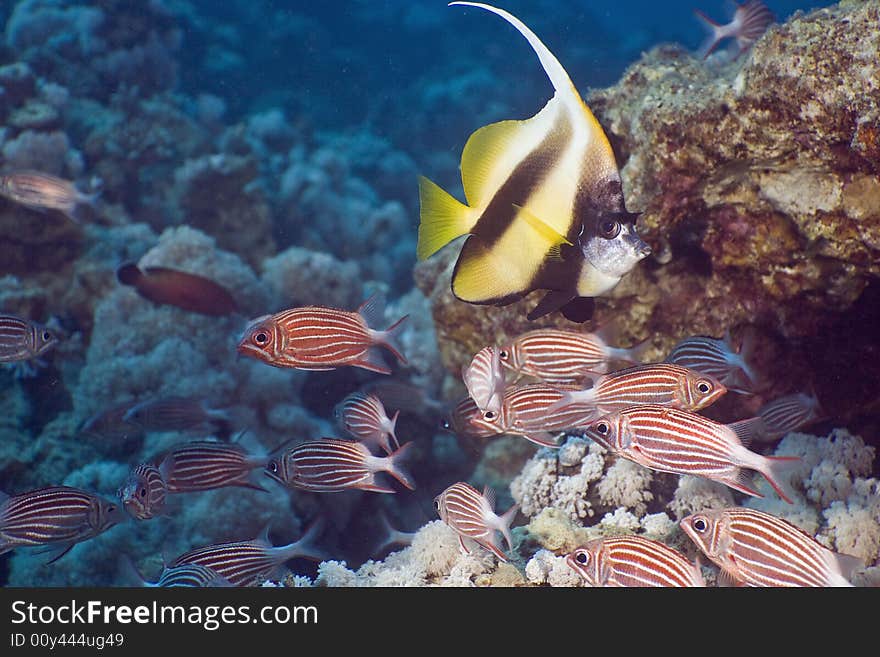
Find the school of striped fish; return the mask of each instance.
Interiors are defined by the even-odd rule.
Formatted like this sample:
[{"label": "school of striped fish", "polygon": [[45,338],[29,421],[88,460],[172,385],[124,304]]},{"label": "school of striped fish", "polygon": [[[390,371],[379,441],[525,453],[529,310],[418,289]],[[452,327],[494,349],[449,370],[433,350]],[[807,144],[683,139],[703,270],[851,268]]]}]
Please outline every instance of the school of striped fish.
[{"label": "school of striped fish", "polygon": [[[764,456],[759,447],[825,417],[813,389],[768,401],[753,416],[723,425],[702,413],[727,394],[754,395],[764,383],[750,360],[755,338],[747,334],[738,349],[732,336],[686,336],[659,362],[645,362],[651,340],[624,349],[604,330],[537,328],[502,341],[486,334],[484,346],[460,372],[466,395],[445,412],[444,428],[478,445],[495,436],[519,436],[543,449],[557,449],[569,434],[588,438],[615,456],[658,472],[699,477],[720,483],[747,497],[763,497],[754,479],[760,475],[787,504],[795,497],[786,474],[799,456]],[[488,124],[472,134],[463,148],[460,167],[466,202],[461,202],[426,178],[420,178],[421,221],[418,230],[418,258],[425,259],[464,235],[450,284],[455,297],[468,304],[507,305],[539,290],[543,296],[527,316],[531,320],[556,312],[581,324],[592,317],[593,298],[607,294],[652,251],[636,230],[636,215],[626,210],[619,170],[610,142],[562,65],[533,31],[511,13],[483,3],[451,2],[491,12],[515,28],[534,51],[554,90],[551,100],[532,118]],[[108,408],[85,421],[78,433],[125,440],[155,432],[178,432],[192,437],[171,446],[151,462],[134,463],[113,500],[73,487],[57,485],[0,496],[0,553],[29,548],[47,549],[54,564],[76,545],[126,522],[155,522],[167,517],[168,498],[227,487],[266,492],[266,485],[324,495],[355,490],[401,496],[418,489],[410,467],[415,436],[399,436],[400,398],[379,385],[337,399],[332,413],[342,435],[284,442],[269,452],[248,445],[246,425],[198,398],[155,397]],[[706,587],[703,566],[717,565],[719,582],[740,586],[848,586],[858,560],[832,551],[784,519],[743,507],[698,511],[681,520],[680,529],[703,559],[695,560],[663,543],[637,536],[608,536],[564,553],[566,565],[588,586]],[[275,368],[321,372],[352,366],[382,376],[407,363],[400,337],[408,316],[386,322],[382,294],[375,294],[354,309],[302,305],[248,320],[229,358],[246,357]],[[318,520],[295,543],[273,546],[268,534],[194,548],[168,561],[156,581],[148,581],[122,556],[132,585],[159,587],[255,586],[282,575],[290,559],[332,559],[319,547],[323,524]],[[458,480],[434,497],[435,514],[457,535],[462,553],[484,550],[502,562],[520,562],[523,556],[512,532],[519,508],[496,510],[495,492]],[[116,270],[117,280],[151,302],[210,316],[242,314],[233,296],[217,282],[183,271],[128,263]],[[0,194],[24,206],[60,212],[76,222],[81,205],[94,205],[98,195],[81,192],[70,183],[35,171],[0,176]],[[0,314],[0,362],[33,368],[64,339],[52,328],[20,316]],[[706,57],[725,39],[733,37],[744,51],[774,19],[763,3],[752,0],[738,7],[732,23],[722,26],[703,16],[712,33],[703,52]],[[377,520],[389,536],[382,547],[409,544],[413,534],[392,529],[384,516]]]}]

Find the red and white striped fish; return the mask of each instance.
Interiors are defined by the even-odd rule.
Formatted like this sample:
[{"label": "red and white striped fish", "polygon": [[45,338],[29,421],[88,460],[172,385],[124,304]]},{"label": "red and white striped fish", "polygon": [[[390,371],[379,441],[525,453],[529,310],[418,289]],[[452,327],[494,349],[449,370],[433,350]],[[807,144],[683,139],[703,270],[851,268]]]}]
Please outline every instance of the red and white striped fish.
[{"label": "red and white striped fish", "polygon": [[508,549],[512,549],[512,541],[510,527],[520,506],[514,505],[500,517],[494,511],[495,498],[492,489],[486,487],[482,494],[473,487],[462,481],[450,486],[434,499],[434,505],[442,521],[458,534],[461,548],[464,553],[470,553],[464,541],[465,537],[471,539],[492,552],[499,560],[507,562],[508,558],[501,549],[495,532],[501,532],[508,545]]},{"label": "red and white striped fish", "polygon": [[87,194],[79,192],[71,182],[49,174],[33,171],[20,171],[0,176],[0,195],[29,208],[41,211],[50,210],[57,210],[73,221],[79,222],[76,212],[80,204],[93,204],[99,193]]},{"label": "red and white striped fish", "polygon": [[312,544],[322,530],[322,523],[316,521],[299,540],[284,546],[273,546],[269,540],[267,531],[260,537],[255,540],[231,542],[215,544],[191,550],[181,555],[170,564],[170,568],[193,564],[206,567],[236,587],[256,586],[277,574],[285,562],[295,558],[306,558],[319,561],[326,556]]},{"label": "red and white striped fish", "polygon": [[608,372],[613,362],[640,363],[642,352],[651,345],[647,341],[630,349],[610,347],[601,333],[584,333],[555,329],[537,329],[523,334],[501,347],[499,353],[502,364],[522,376],[531,376],[549,384],[574,385],[582,384],[592,375]]},{"label": "red and white striped fish", "polygon": [[137,425],[145,431],[154,432],[189,431],[210,428],[213,423],[227,422],[229,418],[225,411],[209,409],[203,400],[186,397],[166,397],[147,400],[131,406],[122,418],[124,422]]},{"label": "red and white striped fish", "polygon": [[763,441],[774,441],[793,431],[823,419],[823,413],[814,391],[809,394],[805,393],[799,393],[783,396],[767,403],[758,410],[757,415],[763,420],[763,427],[756,439]]},{"label": "red and white striped fish", "polygon": [[494,346],[487,346],[476,354],[469,365],[462,369],[462,378],[470,396],[481,411],[499,413],[505,388],[505,377],[500,358],[500,350]]},{"label": "red and white striped fish", "polygon": [[268,461],[265,472],[270,477],[287,487],[317,492],[329,493],[357,489],[381,493],[395,493],[395,489],[376,483],[376,473],[386,472],[410,490],[415,490],[415,485],[411,477],[403,468],[401,462],[412,443],[406,443],[388,456],[380,457],[372,455],[367,447],[361,442],[331,438],[322,438],[305,442],[288,449]]},{"label": "red and white striped fish", "polygon": [[127,422],[123,418],[133,404],[129,402],[101,410],[83,421],[77,429],[77,436],[88,436],[100,439],[121,441],[143,436],[143,430],[140,426]]},{"label": "red and white striped fish", "polygon": [[231,486],[239,486],[264,491],[264,488],[250,481],[251,472],[266,465],[270,458],[265,455],[251,454],[238,444],[203,441],[196,441],[178,445],[166,452],[157,466],[165,483],[168,493],[182,493],[208,490]]},{"label": "red and white striped fish", "polygon": [[14,315],[0,314],[0,363],[19,362],[38,358],[54,347],[58,340],[52,331],[39,323],[24,319]]},{"label": "red and white striped fish", "polygon": [[858,558],[834,552],[822,545],[807,533],[785,520],[764,512],[741,507],[705,510],[688,516],[680,521],[681,528],[695,542],[702,552],[720,567],[726,579],[740,585],[764,587],[845,587],[852,586],[849,580],[853,573],[864,565]]},{"label": "red and white striped fish", "polygon": [[140,464],[133,469],[126,481],[118,491],[118,495],[125,510],[133,517],[140,520],[150,519],[162,513],[166,501],[167,487],[158,468],[149,464]]},{"label": "red and white striped fish", "polygon": [[753,487],[750,471],[756,471],[763,475],[781,498],[792,504],[791,494],[787,489],[783,470],[788,463],[799,461],[798,457],[767,457],[748,450],[746,446],[762,425],[759,417],[724,425],[688,411],[653,405],[631,407],[595,420],[584,430],[587,436],[617,454],[653,470],[698,476],[717,481],[741,492],[758,497],[764,497]]},{"label": "red and white striped fish", "polygon": [[403,364],[407,362],[396,342],[396,337],[408,316],[403,317],[383,331],[372,328],[384,319],[383,300],[377,295],[373,295],[355,312],[317,306],[294,308],[254,320],[248,328],[238,345],[238,352],[255,358],[275,367],[320,371],[331,370],[341,366],[359,367],[382,374],[391,374],[381,358],[380,347],[387,349]]},{"label": "red and white striped fish", "polygon": [[77,543],[93,538],[120,522],[123,518],[117,505],[99,496],[77,488],[65,486],[55,486],[32,490],[11,496],[0,493],[0,555],[19,547],[44,546],[55,546],[61,551],[51,559],[50,563],[58,560]]},{"label": "red and white striped fish", "polygon": [[147,581],[128,558],[122,558],[120,565],[123,578],[133,586],[139,586],[153,588],[200,588],[229,587],[233,586],[230,582],[210,568],[199,564],[187,563],[176,566],[165,566],[158,580],[154,582]]},{"label": "red and white striped fish", "polygon": [[488,438],[500,435],[492,423],[482,423],[478,425],[474,420],[482,417],[483,413],[469,395],[458,402],[449,414],[447,418],[443,420],[441,427],[450,432],[464,438]]},{"label": "red and white striped fish", "polygon": [[748,362],[753,346],[753,333],[747,333],[742,343],[740,352],[736,352],[732,346],[729,331],[723,339],[701,336],[686,338],[673,347],[664,362],[680,365],[715,378],[731,390],[739,392],[751,392],[758,383],[758,377]]},{"label": "red and white striped fish", "polygon": [[567,405],[554,410],[550,410],[559,403],[566,391],[544,384],[531,384],[506,389],[502,401],[501,411],[496,414],[489,412],[477,414],[471,418],[471,425],[481,432],[493,431],[497,435],[506,434],[521,435],[532,442],[545,447],[557,448],[556,435],[568,429],[581,426],[590,421],[594,415],[594,410],[588,406]]},{"label": "red and white striped fish", "polygon": [[771,10],[760,0],[748,0],[742,4],[737,4],[733,18],[729,23],[723,25],[713,20],[698,9],[694,12],[708,30],[709,35],[701,47],[699,53],[705,59],[714,51],[723,40],[734,37],[739,47],[737,57],[745,51],[766,32],[769,26],[775,22],[775,17]]},{"label": "red and white striped fish", "polygon": [[674,364],[660,363],[637,366],[599,376],[590,389],[564,392],[561,401],[550,408],[550,412],[568,406],[592,406],[595,410],[595,417],[621,410],[630,406],[652,404],[694,411],[699,410],[713,403],[726,393],[726,387],[713,377]]},{"label": "red and white striped fish", "polygon": [[400,447],[395,434],[396,423],[400,412],[396,411],[393,417],[389,418],[382,402],[377,396],[367,393],[357,392],[348,396],[336,407],[334,414],[342,428],[356,439],[380,446],[388,455]]},{"label": "red and white striped fish", "polygon": [[589,585],[595,587],[706,587],[699,565],[690,562],[684,555],[663,543],[636,536],[610,536],[590,541],[567,555],[566,564],[587,581]]}]

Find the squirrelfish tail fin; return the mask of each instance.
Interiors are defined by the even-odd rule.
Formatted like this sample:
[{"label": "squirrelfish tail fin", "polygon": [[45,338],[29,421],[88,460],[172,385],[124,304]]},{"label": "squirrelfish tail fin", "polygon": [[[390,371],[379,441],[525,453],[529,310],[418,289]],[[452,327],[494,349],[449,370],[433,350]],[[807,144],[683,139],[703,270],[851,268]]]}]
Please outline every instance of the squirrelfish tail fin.
[{"label": "squirrelfish tail fin", "polygon": [[418,234],[417,254],[418,260],[425,260],[454,239],[470,232],[476,221],[475,213],[467,206],[461,203],[447,192],[424,176],[419,176],[420,222]]},{"label": "squirrelfish tail fin", "polygon": [[705,40],[697,51],[700,58],[705,59],[714,51],[725,37],[722,26],[710,18],[703,12],[698,10],[693,10],[695,14],[708,33]]}]

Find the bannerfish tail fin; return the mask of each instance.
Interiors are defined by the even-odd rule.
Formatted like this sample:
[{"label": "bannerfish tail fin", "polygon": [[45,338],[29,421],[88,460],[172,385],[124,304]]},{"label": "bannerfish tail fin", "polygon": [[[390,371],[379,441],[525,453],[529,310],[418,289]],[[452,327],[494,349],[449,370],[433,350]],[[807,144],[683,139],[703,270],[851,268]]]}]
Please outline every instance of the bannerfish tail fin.
[{"label": "bannerfish tail fin", "polygon": [[418,233],[417,256],[419,260],[425,260],[454,239],[470,232],[476,221],[476,216],[472,209],[460,202],[444,190],[424,176],[419,176],[420,222]]}]

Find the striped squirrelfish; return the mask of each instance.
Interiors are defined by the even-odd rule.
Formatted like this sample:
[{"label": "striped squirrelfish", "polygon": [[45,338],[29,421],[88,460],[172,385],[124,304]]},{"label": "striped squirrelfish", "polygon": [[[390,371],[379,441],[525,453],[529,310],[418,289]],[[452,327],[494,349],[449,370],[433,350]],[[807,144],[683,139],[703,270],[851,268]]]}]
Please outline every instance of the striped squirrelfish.
[{"label": "striped squirrelfish", "polygon": [[126,481],[117,493],[125,510],[133,517],[139,520],[147,520],[161,514],[164,508],[168,489],[158,468],[149,464],[140,464],[133,469]]},{"label": "striped squirrelfish", "polygon": [[500,517],[494,511],[495,499],[493,490],[486,486],[482,494],[473,487],[462,481],[450,486],[434,499],[434,506],[441,520],[458,534],[461,550],[468,555],[470,551],[465,544],[464,538],[473,540],[483,547],[491,551],[500,561],[507,562],[508,558],[500,548],[496,532],[501,532],[507,542],[508,548],[512,550],[512,541],[510,527],[520,507],[516,504]]},{"label": "striped squirrelfish", "polygon": [[797,393],[781,397],[771,401],[764,405],[758,410],[757,414],[763,421],[762,429],[756,439],[763,441],[774,441],[793,431],[823,419],[824,416],[814,391],[810,393]]},{"label": "striped squirrelfish", "polygon": [[481,411],[498,413],[500,411],[505,385],[505,377],[500,358],[499,349],[494,346],[488,346],[478,352],[473,358],[468,366],[462,368],[462,378],[470,396]]},{"label": "striped squirrelfish", "polygon": [[688,411],[653,405],[631,407],[599,418],[585,428],[586,436],[619,455],[646,467],[658,471],[699,476],[719,482],[741,492],[758,497],[763,497],[754,487],[751,481],[751,471],[756,471],[763,475],[781,498],[792,504],[791,493],[784,490],[786,482],[782,470],[788,463],[799,461],[798,457],[767,457],[751,451],[746,446],[761,427],[761,418],[753,418],[725,425]]},{"label": "striped squirrelfish", "polygon": [[212,280],[195,274],[165,267],[146,267],[142,269],[131,262],[117,268],[117,279],[121,284],[134,287],[139,295],[159,305],[171,305],[187,311],[212,316],[223,316],[238,313],[238,305],[231,293],[224,287]]},{"label": "striped squirrelfish", "polygon": [[56,547],[60,550],[48,563],[56,562],[77,543],[90,539],[109,529],[123,519],[117,505],[106,499],[81,489],[65,486],[57,486],[32,490],[11,496],[0,493],[0,555],[19,547],[42,546]]},{"label": "striped squirrelfish", "polygon": [[704,60],[715,50],[722,41],[729,38],[734,38],[738,46],[737,57],[750,48],[754,42],[758,40],[775,21],[775,17],[771,10],[760,0],[747,0],[742,4],[737,4],[732,20],[728,23],[723,25],[713,20],[700,10],[693,10],[706,28],[709,34],[699,50],[700,55]]},{"label": "striped squirrelfish", "polygon": [[749,331],[744,338],[739,353],[732,346],[729,330],[722,339],[700,336],[686,338],[673,347],[664,362],[679,365],[713,377],[733,391],[750,393],[760,380],[748,362],[753,346],[753,334]]},{"label": "striped squirrelfish", "polygon": [[499,355],[502,364],[522,376],[530,376],[552,385],[579,385],[592,376],[608,372],[611,364],[616,361],[633,364],[640,362],[642,353],[651,344],[648,340],[630,349],[610,347],[601,332],[585,333],[555,329],[538,329],[522,334],[500,348]]},{"label": "striped squirrelfish", "polygon": [[128,558],[122,558],[120,568],[124,579],[130,581],[133,586],[137,586],[153,588],[200,588],[229,587],[233,586],[229,581],[210,568],[199,564],[185,563],[175,566],[165,566],[157,581],[153,582],[147,581]]},{"label": "striped squirrelfish", "polygon": [[807,533],[785,520],[764,512],[742,507],[704,510],[686,517],[680,521],[680,526],[705,554],[722,569],[723,579],[740,585],[764,587],[847,587],[853,585],[848,581],[853,572],[864,565],[857,557],[833,552],[822,545]]},{"label": "striped squirrelfish", "polygon": [[210,427],[216,423],[226,423],[229,418],[227,412],[207,408],[204,401],[186,397],[167,397],[146,400],[130,407],[122,417],[123,422],[136,425],[145,431],[152,432],[187,431]]},{"label": "striped squirrelfish", "polygon": [[77,436],[91,436],[99,439],[114,440],[124,440],[143,436],[143,429],[139,426],[125,421],[124,417],[133,404],[129,402],[101,410],[83,421],[77,429]]},{"label": "striped squirrelfish", "polygon": [[585,322],[593,313],[592,297],[607,293],[652,250],[636,233],[633,215],[625,208],[619,172],[609,140],[558,60],[527,26],[505,10],[479,3],[452,2],[457,5],[477,7],[498,15],[516,28],[534,50],[555,91],[553,97],[535,116],[523,121],[506,120],[482,127],[471,135],[463,150],[460,167],[467,205],[460,202],[425,177],[420,178],[420,218],[417,257],[425,260],[458,236],[469,235],[458,256],[452,278],[452,293],[467,303],[505,305],[540,289],[548,292],[528,315],[529,320],[559,310],[572,321]]},{"label": "striped squirrelfish", "polygon": [[248,453],[244,448],[237,444],[206,441],[194,441],[175,446],[164,454],[157,467],[169,493],[181,493],[210,490],[230,486],[238,486],[266,492],[265,489],[249,480],[252,471],[265,466],[269,460],[268,456]]},{"label": "striped squirrelfish", "polygon": [[726,393],[726,388],[712,376],[702,374],[677,365],[662,363],[638,366],[603,375],[597,378],[592,388],[575,391],[565,391],[561,400],[547,410],[551,412],[564,407],[589,405],[595,409],[594,418],[632,406],[651,404],[693,411],[699,410],[711,404]]},{"label": "striped squirrelfish", "polygon": [[0,363],[19,362],[38,358],[54,347],[58,340],[52,331],[41,324],[12,315],[0,314]]},{"label": "striped squirrelfish", "polygon": [[284,546],[272,546],[268,536],[268,530],[255,540],[220,543],[190,550],[177,558],[170,564],[171,568],[195,565],[206,567],[236,587],[256,586],[275,575],[287,561],[296,558],[306,558],[319,561],[326,556],[312,544],[323,529],[320,521],[314,523],[299,540]]},{"label": "striped squirrelfish", "polygon": [[39,211],[54,210],[58,211],[74,222],[81,223],[76,213],[80,204],[93,205],[100,193],[85,194],[76,189],[73,183],[49,174],[31,171],[23,171],[0,176],[0,195],[26,207]]},{"label": "striped squirrelfish", "polygon": [[441,428],[458,436],[466,438],[488,438],[500,435],[495,425],[491,423],[476,423],[475,419],[483,417],[483,413],[469,395],[458,402],[441,424]]},{"label": "striped squirrelfish", "polygon": [[590,541],[567,555],[566,564],[593,587],[705,587],[705,582],[698,564],[691,563],[684,555],[662,543],[637,536],[610,536]]},{"label": "striped squirrelfish", "polygon": [[402,317],[384,331],[371,328],[384,320],[384,302],[380,295],[374,294],[354,312],[319,306],[309,306],[291,309],[253,320],[238,345],[238,352],[276,367],[320,371],[331,370],[341,366],[359,367],[382,374],[391,374],[382,359],[379,347],[387,349],[403,364],[407,362],[395,340],[407,316]]},{"label": "striped squirrelfish", "polygon": [[393,417],[389,418],[382,402],[378,397],[370,393],[356,392],[345,398],[334,410],[334,414],[342,428],[356,439],[380,446],[389,455],[400,446],[395,434],[396,424],[400,411],[395,412]]},{"label": "striped squirrelfish", "polygon": [[374,456],[362,442],[330,438],[322,438],[305,442],[285,450],[269,460],[265,470],[266,475],[287,487],[315,492],[330,493],[356,489],[380,493],[396,493],[395,489],[376,483],[376,473],[386,472],[410,490],[415,490],[415,485],[411,477],[403,468],[401,464],[406,452],[414,443],[406,443],[394,452],[384,457]]},{"label": "striped squirrelfish", "polygon": [[559,447],[556,441],[556,434],[587,423],[594,415],[593,409],[587,406],[567,405],[551,411],[563,398],[566,391],[543,384],[532,384],[505,389],[500,413],[485,412],[471,417],[471,425],[481,432],[493,430],[496,435],[507,434],[520,435],[541,446],[554,448]]}]

